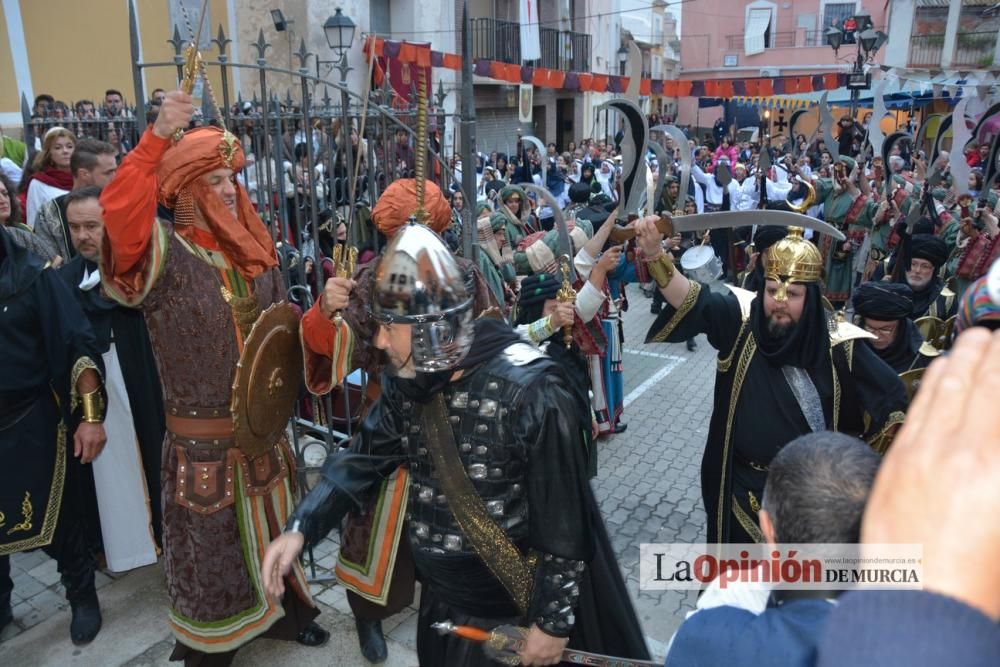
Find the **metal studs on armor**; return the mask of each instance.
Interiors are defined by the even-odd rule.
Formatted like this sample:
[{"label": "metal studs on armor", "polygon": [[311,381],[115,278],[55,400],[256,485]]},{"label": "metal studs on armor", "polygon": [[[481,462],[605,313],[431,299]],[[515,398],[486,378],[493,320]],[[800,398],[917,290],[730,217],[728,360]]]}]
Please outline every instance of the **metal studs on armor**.
[{"label": "metal studs on armor", "polygon": [[413,522],[414,534],[419,538],[423,539],[427,539],[430,534],[429,527],[427,524],[420,522]]},{"label": "metal studs on armor", "polygon": [[464,409],[468,406],[469,400],[469,392],[456,392],[451,402],[451,407],[458,409]]},{"label": "metal studs on armor", "polygon": [[434,495],[434,489],[430,487],[424,487],[420,489],[418,495],[418,499],[422,502],[429,503],[433,501]]},{"label": "metal studs on armor", "polygon": [[478,412],[479,416],[486,417],[492,417],[496,414],[498,405],[497,401],[489,399],[484,399],[481,404]]},{"label": "metal studs on armor", "polygon": [[478,408],[480,404],[480,400],[470,400],[469,403],[469,408],[473,409],[474,410]]},{"label": "metal studs on armor", "polygon": [[431,537],[431,541],[436,543],[440,543],[442,540],[442,535],[438,533],[434,533]]},{"label": "metal studs on armor", "polygon": [[402,404],[402,408],[405,410],[410,410],[412,407],[412,403],[409,401],[403,401]]},{"label": "metal studs on armor", "polygon": [[476,455],[481,456],[485,456],[488,452],[488,448],[485,444],[476,446],[474,451]]},{"label": "metal studs on armor", "polygon": [[489,426],[486,424],[477,424],[475,428],[476,433],[480,434],[484,434],[489,430]]},{"label": "metal studs on armor", "polygon": [[408,446],[408,440],[409,442],[408,436],[402,436],[400,440],[401,441],[401,445],[404,447]]},{"label": "metal studs on armor", "polygon": [[503,470],[498,467],[494,467],[489,470],[489,477],[493,479],[499,479],[503,477]]},{"label": "metal studs on armor", "polygon": [[500,388],[498,383],[494,381],[491,381],[487,383],[486,388],[489,391],[496,391]]},{"label": "metal studs on armor", "polygon": [[435,497],[435,502],[439,505],[446,505],[447,503],[447,498],[444,494],[440,494]]},{"label": "metal studs on armor", "polygon": [[512,495],[516,497],[521,495],[522,489],[521,484],[516,483],[511,486],[511,491]]},{"label": "metal studs on armor", "polygon": [[443,545],[444,549],[451,551],[460,551],[462,548],[462,539],[460,535],[449,534],[444,537]]},{"label": "metal studs on armor", "polygon": [[418,456],[426,456],[428,452],[426,448],[424,447],[418,447],[417,452]]},{"label": "metal studs on armor", "polygon": [[554,574],[550,576],[551,583],[555,586],[559,586],[561,583],[563,578],[561,574]]},{"label": "metal studs on armor", "polygon": [[487,509],[490,515],[499,517],[504,515],[505,508],[503,500],[492,500],[486,502]]},{"label": "metal studs on armor", "polygon": [[460,446],[460,451],[464,453],[468,453],[472,450],[472,446],[471,443],[466,442],[462,442]]},{"label": "metal studs on armor", "polygon": [[471,479],[476,480],[484,480],[487,476],[487,466],[484,464],[473,464],[468,467],[468,474]]},{"label": "metal studs on armor", "polygon": [[458,424],[460,421],[460,416],[456,415],[449,415],[448,419],[451,424]]},{"label": "metal studs on armor", "polygon": [[420,426],[417,424],[415,424],[410,426],[410,433],[411,433],[415,434],[420,432]]}]

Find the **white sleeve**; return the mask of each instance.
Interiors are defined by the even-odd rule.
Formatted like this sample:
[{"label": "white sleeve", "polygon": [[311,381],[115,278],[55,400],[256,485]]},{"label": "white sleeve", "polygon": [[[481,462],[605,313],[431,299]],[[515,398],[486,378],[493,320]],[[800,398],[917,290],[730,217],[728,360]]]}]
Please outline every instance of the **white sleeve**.
[{"label": "white sleeve", "polygon": [[[574,259],[574,265],[580,279],[586,281],[588,278],[597,260],[590,255],[586,248],[581,248],[578,252]],[[603,224],[612,224],[610,219]]]},{"label": "white sleeve", "polygon": [[575,305],[576,311],[580,317],[584,322],[588,322],[595,317],[604,301],[606,297],[604,293],[593,286],[590,282],[586,282],[577,295]]},{"label": "white sleeve", "polygon": [[707,187],[709,181],[708,177],[697,164],[693,164],[691,168],[691,174],[694,179],[697,183],[701,184]]}]

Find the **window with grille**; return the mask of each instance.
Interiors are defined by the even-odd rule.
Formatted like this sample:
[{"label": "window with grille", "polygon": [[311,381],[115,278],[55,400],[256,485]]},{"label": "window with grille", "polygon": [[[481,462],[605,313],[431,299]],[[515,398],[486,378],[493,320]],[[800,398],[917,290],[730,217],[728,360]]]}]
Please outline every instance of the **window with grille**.
[{"label": "window with grille", "polygon": [[822,30],[833,26],[843,30],[845,20],[855,14],[856,10],[856,2],[843,2],[839,3],[827,3],[824,8],[823,25]]}]

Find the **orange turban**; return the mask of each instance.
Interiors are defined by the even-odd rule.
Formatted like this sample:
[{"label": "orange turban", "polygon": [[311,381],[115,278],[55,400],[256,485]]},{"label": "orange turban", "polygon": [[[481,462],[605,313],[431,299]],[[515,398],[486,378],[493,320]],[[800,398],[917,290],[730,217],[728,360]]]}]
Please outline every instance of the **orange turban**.
[{"label": "orange turban", "polygon": [[[400,179],[392,183],[382,194],[372,212],[372,218],[377,229],[390,239],[399,228],[406,224],[409,219],[417,210],[416,179]],[[428,216],[426,223],[436,233],[441,234],[451,223],[451,208],[438,186],[429,180],[425,180],[425,197],[424,207]]]},{"label": "orange turban", "polygon": [[244,166],[245,160],[242,148],[235,136],[216,127],[203,127],[185,133],[181,141],[167,150],[160,163],[157,173],[160,203],[174,211],[176,224],[190,223],[194,205],[200,211],[221,249],[229,260],[233,262],[245,279],[251,280],[277,264],[277,260],[273,242],[265,226],[255,211],[243,186],[238,182],[234,183],[237,194],[237,218],[235,219],[222,200],[201,177],[216,169],[225,168],[237,172]]}]

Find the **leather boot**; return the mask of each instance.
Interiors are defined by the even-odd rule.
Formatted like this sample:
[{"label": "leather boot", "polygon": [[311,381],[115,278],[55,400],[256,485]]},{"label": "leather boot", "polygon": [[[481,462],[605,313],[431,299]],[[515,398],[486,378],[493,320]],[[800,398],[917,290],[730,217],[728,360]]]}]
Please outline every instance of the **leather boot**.
[{"label": "leather boot", "polygon": [[317,647],[325,645],[329,639],[330,633],[314,622],[310,622],[298,635],[296,640],[299,644],[311,647]]},{"label": "leather boot", "polygon": [[0,595],[0,632],[13,621],[13,615],[11,603],[11,593],[8,593]]},{"label": "leather boot", "polygon": [[74,645],[84,645],[90,643],[98,634],[102,626],[102,617],[96,592],[92,592],[74,601],[70,600],[72,615],[70,629],[71,639]]},{"label": "leather boot", "polygon": [[386,644],[381,625],[381,621],[368,621],[356,617],[356,627],[358,635],[360,649],[364,657],[371,663],[382,663],[387,659],[388,653]]}]

